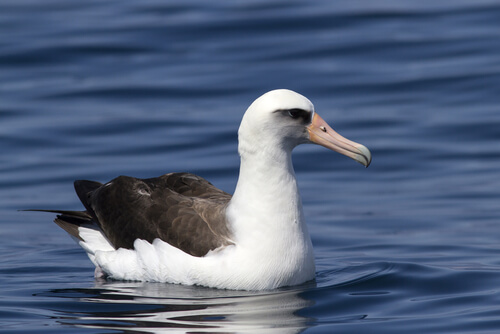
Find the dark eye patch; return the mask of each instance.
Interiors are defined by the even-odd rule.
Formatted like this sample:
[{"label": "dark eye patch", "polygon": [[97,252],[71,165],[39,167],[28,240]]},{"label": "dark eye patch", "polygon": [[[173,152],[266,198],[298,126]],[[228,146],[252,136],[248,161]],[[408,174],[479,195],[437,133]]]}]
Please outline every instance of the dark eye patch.
[{"label": "dark eye patch", "polygon": [[280,112],[284,115],[293,119],[301,120],[302,122],[306,123],[310,123],[311,121],[311,112],[298,108],[293,108],[295,109],[290,109],[278,110],[276,110]]}]

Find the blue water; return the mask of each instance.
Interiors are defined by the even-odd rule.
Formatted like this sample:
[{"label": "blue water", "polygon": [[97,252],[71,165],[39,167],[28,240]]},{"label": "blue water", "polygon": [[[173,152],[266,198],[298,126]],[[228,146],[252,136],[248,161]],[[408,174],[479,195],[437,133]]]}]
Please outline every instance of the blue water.
[{"label": "blue water", "polygon": [[[278,1],[104,1],[0,1],[0,333],[165,333],[174,332],[335,333],[497,333],[500,325],[500,1],[464,1]],[[226,191],[233,192],[239,167],[236,132],[243,112],[256,97],[273,88],[292,88],[313,100],[318,113],[343,135],[371,149],[374,163],[368,168],[318,146],[306,145],[294,151],[294,162],[317,261],[317,282],[296,287],[253,293],[163,284],[97,281],[93,277],[93,267],[82,250],[52,222],[52,214],[16,211],[27,208],[82,209],[71,184],[76,178],[106,181],[122,174],[148,178],[172,171],[188,171],[199,174]]]}]

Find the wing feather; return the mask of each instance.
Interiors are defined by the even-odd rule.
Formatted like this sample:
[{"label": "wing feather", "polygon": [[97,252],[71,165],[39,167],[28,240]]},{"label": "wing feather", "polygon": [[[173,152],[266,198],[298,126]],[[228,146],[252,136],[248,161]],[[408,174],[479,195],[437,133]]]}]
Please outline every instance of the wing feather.
[{"label": "wing feather", "polygon": [[127,248],[132,249],[134,241],[139,238],[150,242],[158,238],[194,256],[204,256],[211,250],[231,244],[231,234],[225,218],[225,209],[232,196],[220,190],[204,179],[193,174],[185,173],[170,173],[157,178],[139,179],[125,176],[121,176],[103,185],[92,181],[75,181],[75,189],[80,199],[91,216],[95,219],[107,238],[115,248]]}]

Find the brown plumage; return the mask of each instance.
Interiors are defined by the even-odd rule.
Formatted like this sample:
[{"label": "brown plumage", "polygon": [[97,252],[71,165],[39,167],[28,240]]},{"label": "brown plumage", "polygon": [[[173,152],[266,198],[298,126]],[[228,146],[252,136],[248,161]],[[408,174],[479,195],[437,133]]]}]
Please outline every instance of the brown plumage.
[{"label": "brown plumage", "polygon": [[67,232],[78,239],[78,225],[95,225],[116,249],[121,248],[133,249],[133,244],[136,239],[142,239],[150,242],[158,238],[183,251],[194,256],[205,256],[209,251],[231,244],[231,232],[228,228],[224,212],[231,195],[215,187],[205,179],[191,173],[171,173],[156,178],[142,179],[124,176],[120,176],[105,184],[93,181],[79,180],[74,183],[78,196],[85,207],[87,211],[52,211],[60,213],[55,222]]}]

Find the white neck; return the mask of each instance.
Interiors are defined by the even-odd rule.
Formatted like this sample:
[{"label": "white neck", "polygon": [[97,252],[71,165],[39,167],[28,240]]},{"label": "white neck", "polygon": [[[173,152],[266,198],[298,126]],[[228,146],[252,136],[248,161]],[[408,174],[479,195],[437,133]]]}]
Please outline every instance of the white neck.
[{"label": "white neck", "polygon": [[[241,258],[248,266],[242,268],[244,276],[264,278],[276,286],[297,284],[313,278],[315,271],[313,251],[311,242],[303,214],[301,201],[291,160],[291,150],[283,149],[269,151],[265,149],[251,151],[245,150],[240,138],[239,152],[241,157],[240,174],[234,195],[229,204],[226,212],[228,220],[232,226],[236,254],[242,254]],[[245,271],[246,267],[251,268],[250,272]],[[236,260],[239,264],[242,260]]]},{"label": "white neck", "polygon": [[[249,150],[249,146],[240,138],[239,152],[241,157],[240,174],[234,194],[227,211],[236,233],[245,235],[245,239],[249,241],[248,236],[256,233],[268,235],[263,239],[276,243],[282,241],[284,248],[287,243],[296,242],[298,237],[305,242],[310,242],[308,233],[302,209],[302,205],[291,160],[291,149],[282,148],[277,145],[267,145]],[[261,235],[255,235],[259,242],[264,242]],[[239,236],[235,235],[235,241],[238,242]]]}]

